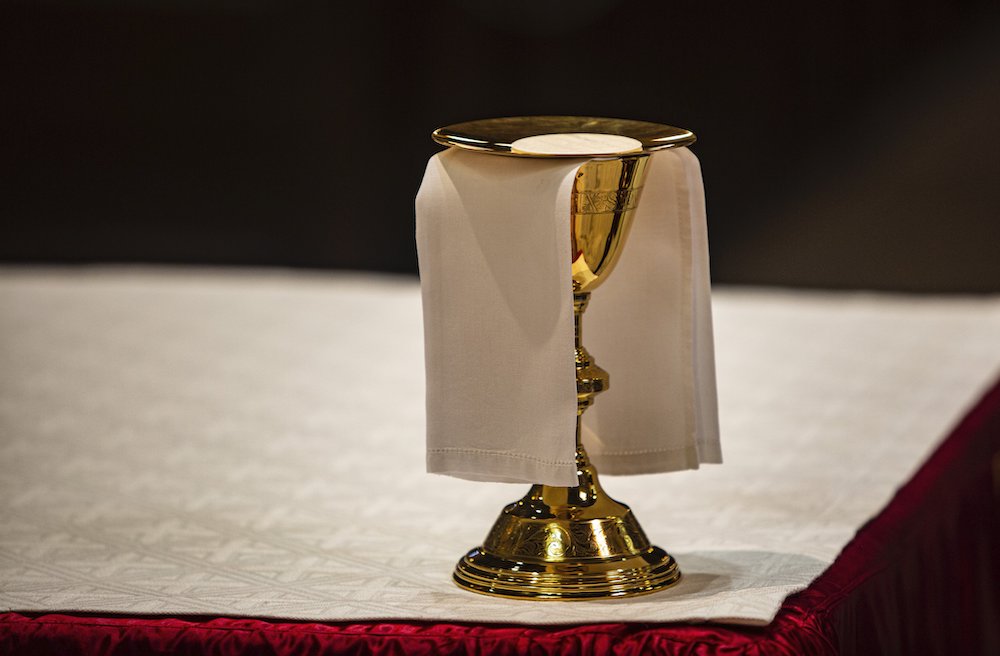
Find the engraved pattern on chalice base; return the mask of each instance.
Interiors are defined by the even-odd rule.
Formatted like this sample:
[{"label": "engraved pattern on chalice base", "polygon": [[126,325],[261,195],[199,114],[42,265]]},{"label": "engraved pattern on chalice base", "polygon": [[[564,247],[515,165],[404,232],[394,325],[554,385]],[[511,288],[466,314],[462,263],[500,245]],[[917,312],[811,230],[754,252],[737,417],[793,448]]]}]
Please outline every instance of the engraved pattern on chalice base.
[{"label": "engraved pattern on chalice base", "polygon": [[510,558],[528,559],[537,558],[539,553],[545,553],[546,560],[555,561],[570,558],[605,558],[612,554],[626,554],[639,555],[651,547],[631,512],[622,517],[611,517],[573,523],[566,526],[557,521],[551,522],[540,520],[515,522],[498,520],[483,543],[483,550],[493,554],[501,554]]}]

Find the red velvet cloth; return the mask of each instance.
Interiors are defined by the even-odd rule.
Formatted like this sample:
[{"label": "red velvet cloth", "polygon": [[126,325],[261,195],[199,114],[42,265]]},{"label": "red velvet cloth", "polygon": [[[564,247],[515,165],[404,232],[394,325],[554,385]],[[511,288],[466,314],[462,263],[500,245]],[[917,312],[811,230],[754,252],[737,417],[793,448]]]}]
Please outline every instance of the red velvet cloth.
[{"label": "red velvet cloth", "polygon": [[773,623],[765,627],[670,624],[604,624],[564,627],[515,626],[417,622],[326,623],[280,622],[247,619],[133,618],[54,614],[0,614],[0,654],[111,656],[167,653],[227,656],[237,654],[299,655],[310,654],[619,654],[721,655],[808,654],[1000,654],[1000,508],[992,464],[1000,465],[1000,391],[999,384],[988,393],[880,515],[861,529],[829,569],[804,591],[787,598]]}]

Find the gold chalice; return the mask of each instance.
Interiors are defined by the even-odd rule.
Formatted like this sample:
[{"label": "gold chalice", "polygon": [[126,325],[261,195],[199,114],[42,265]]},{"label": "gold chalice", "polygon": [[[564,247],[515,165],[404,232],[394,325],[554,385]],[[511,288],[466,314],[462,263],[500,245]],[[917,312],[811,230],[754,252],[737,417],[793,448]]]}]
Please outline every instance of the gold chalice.
[{"label": "gold chalice", "polygon": [[[469,551],[458,563],[453,576],[459,587],[483,594],[510,598],[574,600],[629,596],[654,592],[677,583],[681,575],[675,560],[661,548],[652,546],[629,507],[610,498],[603,490],[581,442],[581,417],[597,395],[609,387],[609,377],[582,345],[582,317],[592,293],[610,274],[623,248],[640,198],[651,151],[694,143],[695,136],[687,130],[647,122],[599,118],[550,116],[494,119],[457,124],[436,130],[432,137],[441,144],[502,155],[536,157],[577,157],[598,154],[576,171],[570,209],[577,393],[576,445],[577,483],[573,488],[534,484],[523,498],[505,507],[481,546]],[[526,151],[517,146],[526,138],[544,134],[601,134],[625,137],[623,151],[586,153],[571,146],[560,151],[558,139],[555,146]]]}]

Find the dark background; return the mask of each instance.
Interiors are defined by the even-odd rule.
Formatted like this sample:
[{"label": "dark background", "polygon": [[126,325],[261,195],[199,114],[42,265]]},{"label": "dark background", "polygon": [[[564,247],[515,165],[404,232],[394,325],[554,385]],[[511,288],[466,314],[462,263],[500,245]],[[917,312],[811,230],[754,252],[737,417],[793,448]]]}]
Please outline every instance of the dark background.
[{"label": "dark background", "polygon": [[415,271],[412,204],[427,158],[438,150],[428,133],[440,125],[477,118],[526,114],[570,114],[627,117],[675,124],[695,130],[706,181],[714,278],[719,282],[932,291],[1000,291],[1000,15],[995,2],[733,3],[516,0],[341,3],[199,0],[67,1],[0,4],[0,259],[9,262],[116,262],[201,263]]}]

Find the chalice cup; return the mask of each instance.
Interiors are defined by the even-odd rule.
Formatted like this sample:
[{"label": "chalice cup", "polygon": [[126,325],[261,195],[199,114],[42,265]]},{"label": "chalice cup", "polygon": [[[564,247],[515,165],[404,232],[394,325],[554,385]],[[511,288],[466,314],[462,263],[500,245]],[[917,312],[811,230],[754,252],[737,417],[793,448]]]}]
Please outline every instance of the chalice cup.
[{"label": "chalice cup", "polygon": [[580,152],[547,151],[543,154],[517,151],[517,140],[534,135],[560,133],[597,133],[629,137],[639,146],[624,154],[612,154],[588,161],[576,171],[570,206],[572,286],[574,308],[577,403],[576,444],[577,485],[568,487],[534,484],[523,498],[505,507],[481,546],[471,549],[458,563],[452,577],[459,586],[470,591],[500,597],[545,600],[579,600],[647,594],[674,585],[682,577],[677,563],[666,551],[651,544],[629,507],[611,498],[603,490],[581,440],[581,417],[599,393],[609,388],[609,374],[596,364],[582,342],[582,319],[592,293],[610,275],[624,247],[641,195],[651,151],[690,144],[695,138],[689,131],[653,123],[582,117],[523,117],[470,122],[436,130],[433,136],[439,143],[508,155],[556,157],[581,156]]}]

